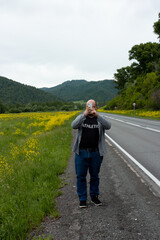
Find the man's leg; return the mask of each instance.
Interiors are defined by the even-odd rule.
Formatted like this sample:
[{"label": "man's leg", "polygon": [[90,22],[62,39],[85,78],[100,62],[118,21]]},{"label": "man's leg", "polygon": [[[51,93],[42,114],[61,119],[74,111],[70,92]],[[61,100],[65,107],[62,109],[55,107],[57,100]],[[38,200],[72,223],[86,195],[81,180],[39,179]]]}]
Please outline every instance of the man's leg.
[{"label": "man's leg", "polygon": [[92,199],[94,196],[98,196],[99,194],[99,174],[101,165],[103,158],[104,157],[100,156],[98,151],[96,152],[91,153],[91,158],[89,162],[89,166],[90,180],[90,195]]},{"label": "man's leg", "polygon": [[80,201],[86,201],[87,199],[87,186],[86,179],[88,167],[88,162],[87,155],[88,157],[87,151],[83,150],[80,150],[80,153],[75,155],[75,166],[77,177],[77,192]]}]

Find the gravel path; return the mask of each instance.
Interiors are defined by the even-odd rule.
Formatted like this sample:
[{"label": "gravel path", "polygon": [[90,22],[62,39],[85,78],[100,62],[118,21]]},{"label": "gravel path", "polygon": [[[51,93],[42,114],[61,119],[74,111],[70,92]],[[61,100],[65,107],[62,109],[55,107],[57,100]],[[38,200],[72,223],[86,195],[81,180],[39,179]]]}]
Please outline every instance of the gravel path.
[{"label": "gravel path", "polygon": [[[103,161],[100,176],[100,198],[103,204],[104,205],[98,207],[90,203],[90,199],[88,199],[88,208],[84,209],[79,209],[79,201],[76,192],[76,179],[74,165],[74,155],[73,153],[69,160],[69,164],[65,176],[68,184],[62,189],[63,193],[60,197],[57,198],[57,205],[60,212],[60,217],[55,220],[50,217],[46,217],[42,223],[37,235],[45,236],[43,237],[52,236],[54,240],[114,240],[118,239],[119,240],[123,239],[128,240],[160,240],[160,198],[156,197],[149,189],[147,185],[142,182],[140,178],[133,173],[117,152],[117,151],[114,147],[107,144],[108,152]],[[33,235],[36,236],[36,232],[32,233],[32,239],[33,239]],[[75,131],[73,131],[73,136],[75,136]]]}]

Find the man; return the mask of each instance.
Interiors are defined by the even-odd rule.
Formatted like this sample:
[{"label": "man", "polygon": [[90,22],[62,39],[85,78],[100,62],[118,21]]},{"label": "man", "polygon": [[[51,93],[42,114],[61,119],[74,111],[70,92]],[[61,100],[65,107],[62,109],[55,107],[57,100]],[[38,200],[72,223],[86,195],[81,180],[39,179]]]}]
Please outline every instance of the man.
[{"label": "man", "polygon": [[86,177],[89,168],[90,178],[90,192],[91,202],[98,206],[102,204],[98,197],[99,195],[99,173],[101,165],[103,158],[103,156],[106,152],[105,135],[104,137],[105,130],[111,129],[111,124],[106,118],[102,116],[97,113],[97,109],[96,102],[91,99],[86,104],[86,110],[75,119],[72,123],[72,129],[78,129],[78,133],[76,139],[73,149],[75,153],[75,166],[77,177],[77,193],[79,197],[80,203],[80,208],[87,207],[87,188]]}]

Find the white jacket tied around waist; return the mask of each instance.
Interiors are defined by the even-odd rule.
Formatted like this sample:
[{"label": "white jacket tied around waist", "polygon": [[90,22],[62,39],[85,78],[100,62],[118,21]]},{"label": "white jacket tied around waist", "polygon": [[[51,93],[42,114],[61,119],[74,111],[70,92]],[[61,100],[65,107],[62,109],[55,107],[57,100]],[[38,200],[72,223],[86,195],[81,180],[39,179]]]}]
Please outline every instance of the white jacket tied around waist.
[{"label": "white jacket tied around waist", "polygon": [[[105,130],[109,130],[111,127],[111,123],[106,119],[107,118],[98,114],[97,120],[98,124],[99,134],[99,138],[98,147],[100,156],[102,156],[106,153],[107,149],[106,151],[105,134]],[[81,140],[82,134],[82,125],[86,118],[86,117],[83,112],[82,114],[78,115],[74,121],[73,121],[71,125],[73,129],[78,129],[78,134],[77,132],[76,140],[74,144],[73,151],[78,154],[79,154],[79,148]]]}]

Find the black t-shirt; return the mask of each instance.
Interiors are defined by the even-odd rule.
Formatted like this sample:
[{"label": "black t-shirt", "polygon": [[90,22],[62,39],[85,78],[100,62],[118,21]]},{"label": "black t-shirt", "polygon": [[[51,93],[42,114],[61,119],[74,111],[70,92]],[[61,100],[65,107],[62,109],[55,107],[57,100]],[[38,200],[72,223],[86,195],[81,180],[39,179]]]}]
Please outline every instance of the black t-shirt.
[{"label": "black t-shirt", "polygon": [[87,116],[85,120],[82,125],[82,135],[80,144],[80,148],[98,148],[99,134],[98,126],[97,117],[91,118]]}]

